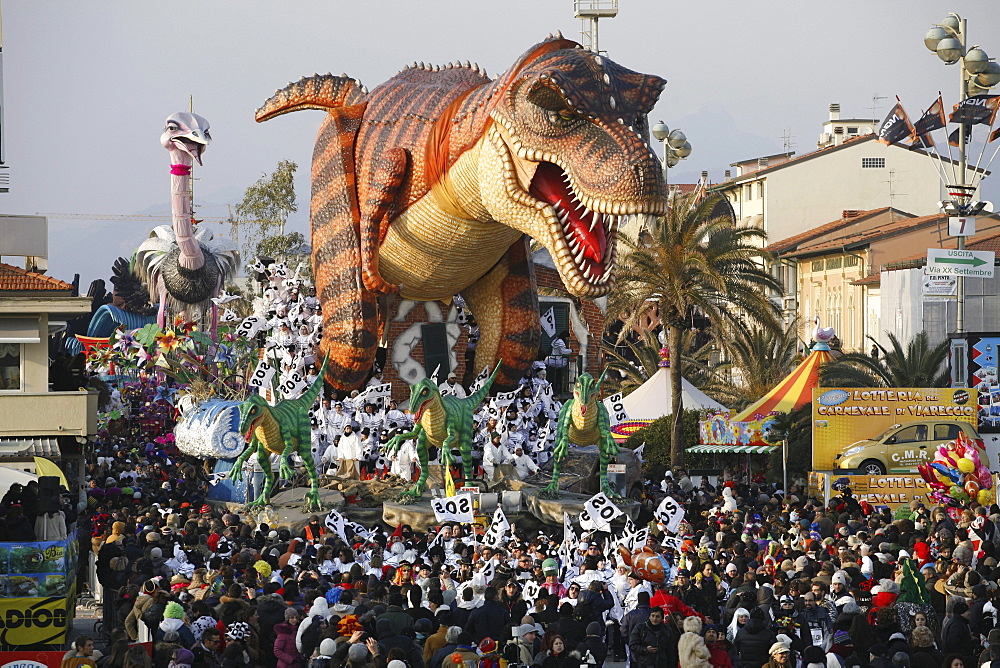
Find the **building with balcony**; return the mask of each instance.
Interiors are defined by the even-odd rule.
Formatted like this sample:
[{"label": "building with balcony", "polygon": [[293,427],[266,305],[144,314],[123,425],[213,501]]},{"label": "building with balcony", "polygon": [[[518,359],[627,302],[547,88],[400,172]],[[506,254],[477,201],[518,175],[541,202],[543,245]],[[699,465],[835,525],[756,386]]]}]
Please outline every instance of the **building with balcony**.
[{"label": "building with balcony", "polygon": [[[71,391],[50,391],[50,334],[64,327],[67,319],[89,314],[91,307],[89,298],[78,296],[74,285],[41,273],[0,262],[0,465],[34,472],[34,456],[43,456],[60,463],[68,474],[82,464],[82,444],[97,431],[97,393],[83,389]],[[4,244],[0,252],[9,257],[10,253]]]}]

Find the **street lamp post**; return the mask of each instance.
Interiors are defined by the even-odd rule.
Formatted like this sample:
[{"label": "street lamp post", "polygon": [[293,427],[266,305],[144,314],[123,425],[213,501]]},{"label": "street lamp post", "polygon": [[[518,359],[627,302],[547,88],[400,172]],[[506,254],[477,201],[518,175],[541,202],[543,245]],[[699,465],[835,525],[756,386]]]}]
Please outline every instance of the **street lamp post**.
[{"label": "street lamp post", "polygon": [[669,185],[668,170],[690,155],[692,151],[692,146],[682,131],[674,129],[672,132],[666,124],[660,121],[651,130],[653,137],[663,143],[663,173],[665,186],[669,197]]},{"label": "street lamp post", "polygon": [[[1000,82],[1000,65],[990,60],[986,53],[977,46],[967,50],[967,20],[951,12],[941,23],[937,24],[926,33],[924,39],[925,46],[948,65],[958,64],[960,75],[960,103],[971,96],[985,93],[992,86]],[[956,184],[947,185],[951,200],[943,202],[943,212],[953,215],[969,215],[975,187],[968,185],[966,144],[967,140],[964,123],[958,126],[958,160],[959,166]],[[963,276],[956,276],[957,295],[956,330],[959,334],[965,330],[965,288]],[[957,247],[960,251],[966,249],[965,236],[958,236]]]}]

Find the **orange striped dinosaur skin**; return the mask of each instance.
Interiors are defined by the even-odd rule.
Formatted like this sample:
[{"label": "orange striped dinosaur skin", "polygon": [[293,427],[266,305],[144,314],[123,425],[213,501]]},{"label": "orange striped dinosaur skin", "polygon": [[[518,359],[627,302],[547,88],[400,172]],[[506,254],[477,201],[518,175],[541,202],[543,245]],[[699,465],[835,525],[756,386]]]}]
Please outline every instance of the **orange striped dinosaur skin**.
[{"label": "orange striped dinosaur skin", "polygon": [[395,293],[408,300],[448,300],[461,293],[481,327],[476,366],[502,363],[495,383],[499,389],[513,387],[536,356],[540,338],[537,294],[527,236],[546,246],[569,293],[590,299],[607,294],[613,286],[617,230],[627,215],[664,213],[666,204],[660,164],[649,145],[645,118],[667,82],[658,77],[632,72],[557,35],[532,47],[507,71],[491,81],[479,67],[456,63],[440,67],[413,64],[370,92],[348,76],[314,75],[280,89],[256,113],[259,122],[300,109],[326,110],[313,154],[311,216],[314,273],[324,315],[321,354],[329,355],[327,381],[343,391],[360,385],[369,371],[382,329],[377,298]]}]

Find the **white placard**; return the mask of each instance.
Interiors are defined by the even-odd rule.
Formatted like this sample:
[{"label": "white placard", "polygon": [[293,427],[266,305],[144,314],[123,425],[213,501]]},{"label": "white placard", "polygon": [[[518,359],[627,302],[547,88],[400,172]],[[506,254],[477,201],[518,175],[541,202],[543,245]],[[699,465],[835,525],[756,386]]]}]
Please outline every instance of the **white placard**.
[{"label": "white placard", "polygon": [[500,546],[502,539],[504,535],[510,527],[510,525],[502,509],[499,505],[495,511],[489,528],[483,537],[482,542],[484,546],[495,548]]},{"label": "white placard", "polygon": [[260,360],[250,378],[248,383],[251,388],[255,388],[256,391],[261,394],[265,391],[270,388],[272,379],[275,373],[275,369],[265,360]]},{"label": "white placard", "polygon": [[622,402],[623,394],[621,391],[604,399],[603,403],[608,412],[610,421],[610,426],[614,426],[629,419],[628,414]]},{"label": "white placard", "polygon": [[232,310],[225,307],[219,321],[226,323],[235,322],[239,320],[239,316]]},{"label": "white placard", "polygon": [[264,325],[264,320],[257,316],[248,316],[237,327],[234,333],[237,337],[242,337],[250,339],[257,335]]},{"label": "white placard", "polygon": [[541,587],[535,580],[528,580],[524,582],[521,594],[522,599],[531,605],[536,601],[541,591]]},{"label": "white placard", "polygon": [[438,522],[450,522],[471,523],[474,519],[473,504],[472,495],[465,493],[461,493],[450,497],[431,498],[431,503],[432,509]]},{"label": "white placard", "polygon": [[283,396],[288,399],[294,399],[301,395],[308,387],[309,383],[298,371],[293,370],[287,373],[282,374],[279,389]]},{"label": "white placard", "polygon": [[391,396],[391,383],[383,383],[385,384],[376,385],[368,388],[359,394],[355,399],[356,402],[364,401],[369,402],[378,399]]},{"label": "white placard", "polygon": [[469,394],[473,394],[481,389],[482,387],[489,378],[490,372],[488,367],[485,367],[475,378],[469,389]]},{"label": "white placard", "polygon": [[324,523],[327,528],[334,532],[346,542],[348,539],[345,534],[345,518],[335,509],[331,509],[331,510],[326,517]]},{"label": "white placard", "polygon": [[672,497],[668,495],[662,501],[655,512],[654,517],[661,528],[671,533],[676,533],[685,516],[684,508]]},{"label": "white placard", "polygon": [[583,511],[580,516],[580,527],[587,530],[605,530],[610,527],[610,522],[623,513],[603,492],[599,492],[585,502]]},{"label": "white placard", "polygon": [[541,317],[540,322],[541,326],[546,333],[550,338],[555,337],[556,331],[556,321],[554,311],[554,307],[552,307]]}]

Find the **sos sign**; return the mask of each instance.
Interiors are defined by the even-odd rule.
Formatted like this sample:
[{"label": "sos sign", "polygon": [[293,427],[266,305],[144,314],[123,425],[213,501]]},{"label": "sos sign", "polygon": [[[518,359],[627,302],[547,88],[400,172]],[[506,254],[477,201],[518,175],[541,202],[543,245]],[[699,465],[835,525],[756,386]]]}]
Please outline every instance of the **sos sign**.
[{"label": "sos sign", "polygon": [[466,493],[462,493],[451,497],[435,498],[431,498],[431,506],[438,522],[445,522],[450,521],[464,523],[470,523],[474,521],[473,503],[472,496]]}]

